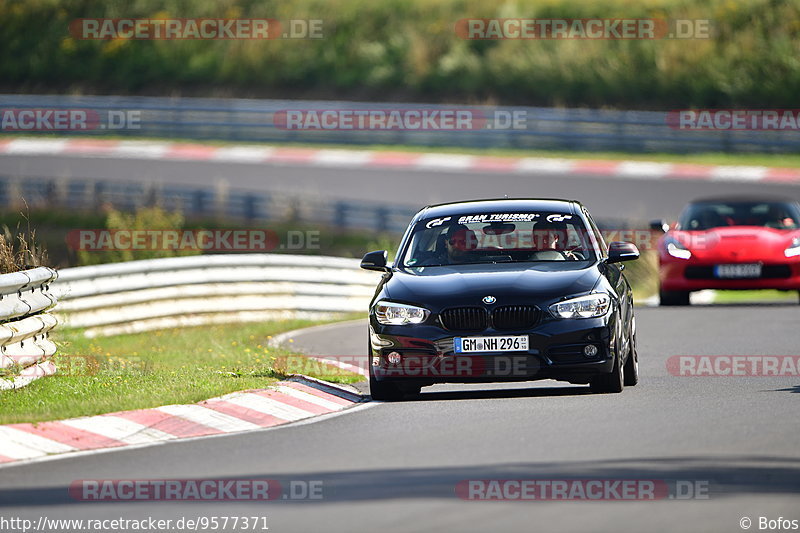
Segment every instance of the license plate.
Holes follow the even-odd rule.
[[[761,277],[762,268],[762,264],[722,264],[715,266],[714,272],[716,278],[757,278]]]
[[[529,347],[529,339],[527,335],[521,335],[519,336],[501,336],[479,337],[456,337],[454,340],[454,353],[460,353],[487,352],[499,352],[528,351]]]

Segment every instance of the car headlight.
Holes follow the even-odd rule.
[[[795,237],[792,242],[791,246],[785,250],[785,255],[787,258],[791,257],[800,256],[800,237]]]
[[[428,310],[420,307],[404,304],[385,301],[379,301],[374,307],[376,317],[378,322],[385,325],[394,325],[417,324],[424,322],[430,314]]]
[[[595,293],[552,304],[549,308],[551,314],[557,318],[590,318],[604,316],[610,308],[611,300],[607,294],[599,293]]]
[[[666,245],[666,249],[667,253],[673,257],[681,259],[688,259],[692,257],[691,251],[684,245],[676,239],[672,238],[669,238],[665,241]]]

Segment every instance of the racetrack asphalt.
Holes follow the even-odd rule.
[[[798,355],[800,308],[797,304],[739,305],[636,309],[641,382],[619,394],[593,395],[584,387],[549,381],[498,385],[439,385],[404,403],[368,403],[336,415],[274,429],[82,456],[69,456],[53,461],[0,468],[0,516],[94,519],[162,517],[262,516],[270,531],[741,531],[740,520],[748,516],[755,531],[760,517],[800,519],[800,434],[797,430],[798,377],[679,377],[667,371],[667,360],[674,355]],[[83,479],[181,479],[264,478],[288,482],[322,481],[324,499],[307,501],[177,503],[173,502],[79,502],[67,495],[70,484]],[[461,481],[477,479],[600,479],[655,480],[671,487],[679,480],[708,493],[705,499],[666,498],[658,501],[463,501],[454,490]],[[361,354],[366,344],[366,323],[349,323],[294,336],[294,346],[317,355]]]
[[[61,155],[9,155],[0,156],[0,175],[14,177],[63,177],[212,187],[223,180],[231,187],[261,192],[283,193],[310,199],[342,200],[402,205],[417,209],[424,205],[467,199],[513,197],[565,198],[582,201],[597,219],[645,221],[656,218],[675,219],[687,202],[695,198],[725,194],[767,194],[800,200],[800,186],[775,182],[721,181],[685,179],[653,179],[645,176],[613,177],[584,173],[566,174],[535,170],[523,173],[445,171],[323,167],[310,165],[248,164],[235,162],[150,160],[119,157],[90,158]]]

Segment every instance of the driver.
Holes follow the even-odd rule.
[[[470,255],[470,250],[474,248],[477,241],[475,233],[462,224],[456,224],[449,227],[445,234],[445,246],[447,257],[449,263],[458,263],[466,261]]]
[[[786,211],[786,210],[776,206],[771,206],[767,215],[768,219],[766,226],[781,229],[796,229],[796,222]]]
[[[566,250],[566,246],[568,239],[568,225],[563,221],[553,221],[541,220],[536,225],[534,229],[534,244],[537,249],[533,254],[534,258],[540,260],[566,260],[564,259],[577,260],[581,259],[571,250]]]

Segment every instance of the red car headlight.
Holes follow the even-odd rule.
[[[784,253],[787,258],[793,257],[800,256],[800,237],[795,237],[793,240],[791,246],[786,249]]]

